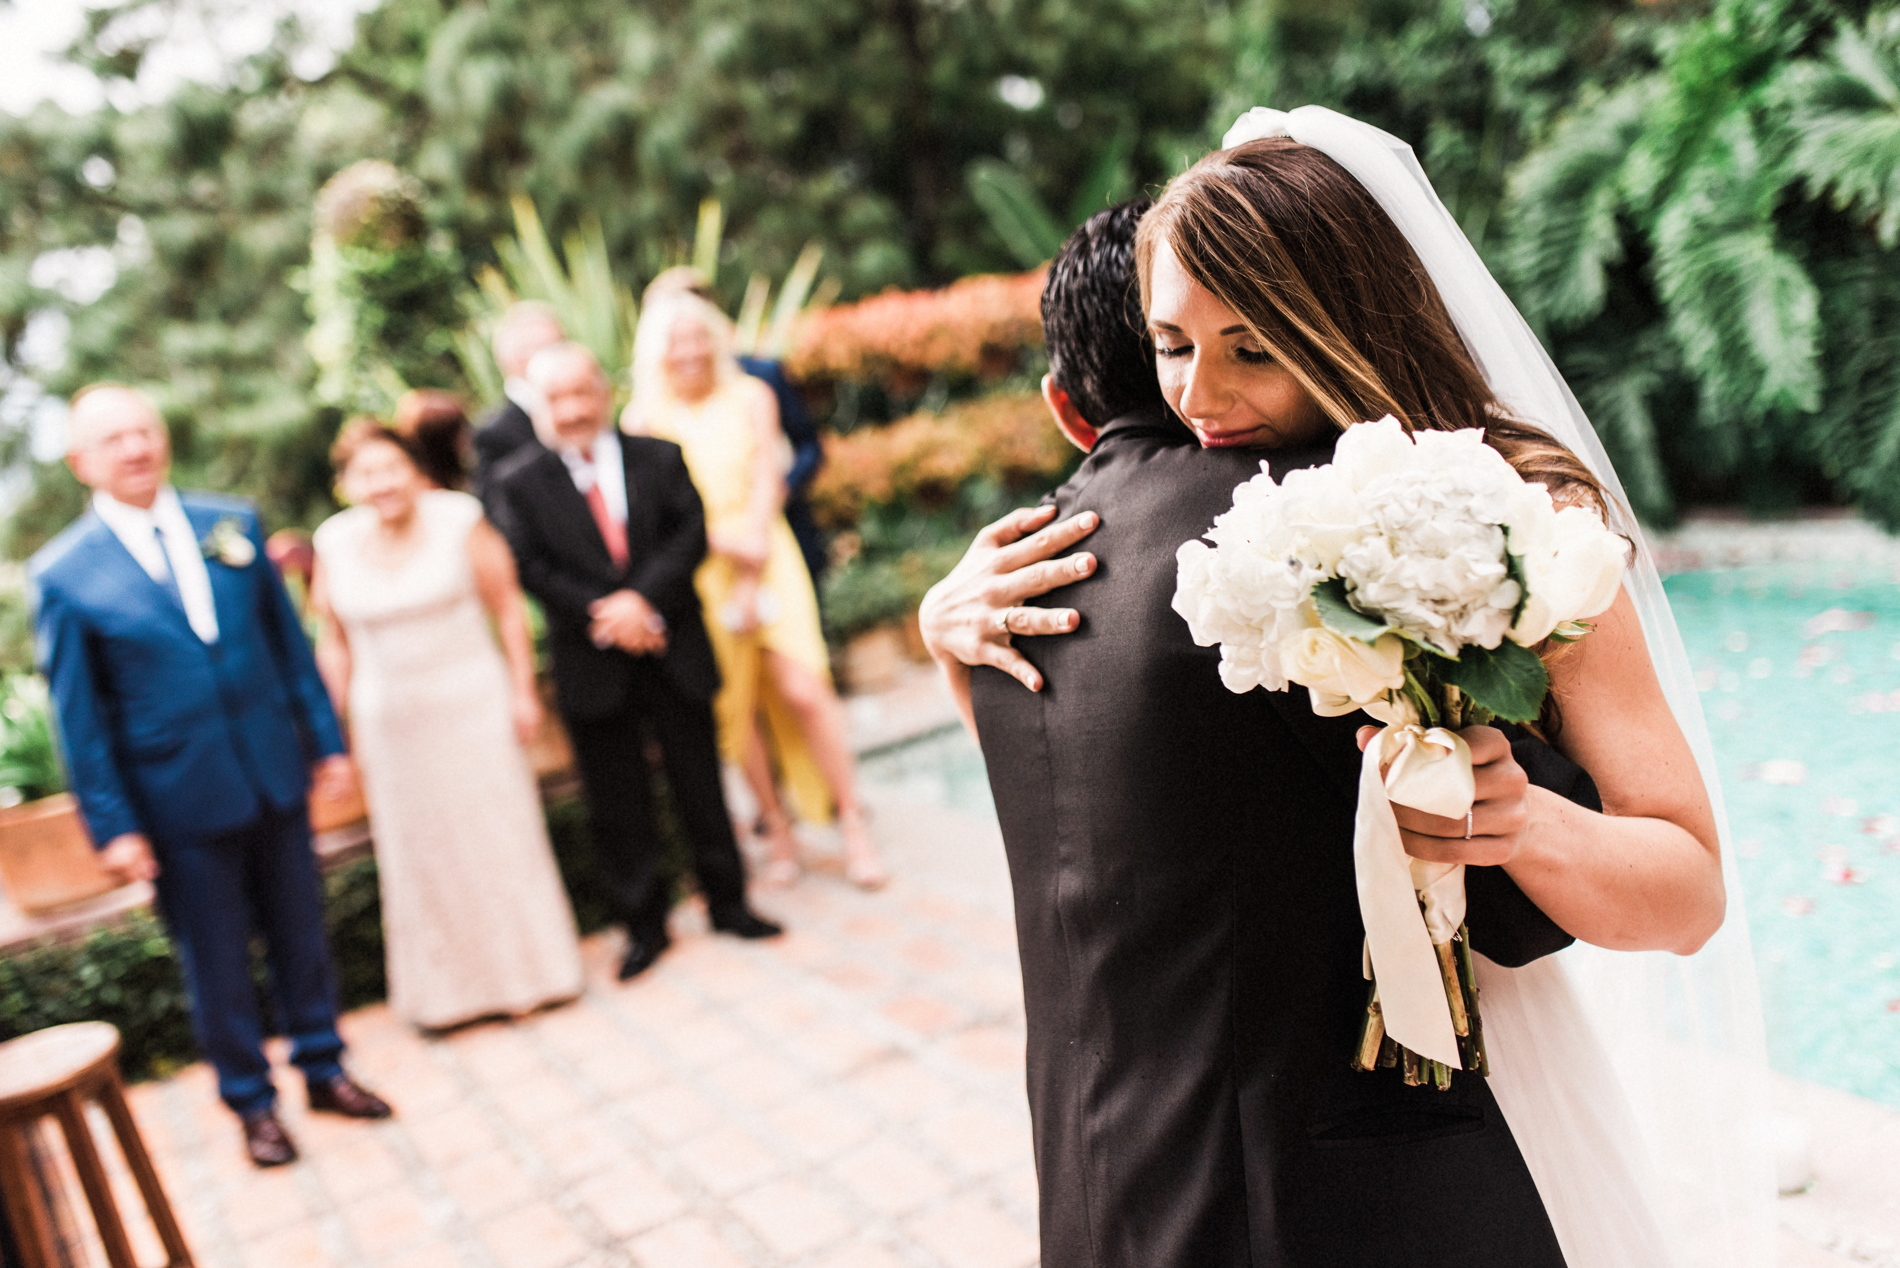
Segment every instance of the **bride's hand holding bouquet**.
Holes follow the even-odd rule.
[[[1538,645],[1581,639],[1618,594],[1629,548],[1591,508],[1556,505],[1543,485],[1526,481],[1475,429],[1411,434],[1390,417],[1346,429],[1329,465],[1291,472],[1277,484],[1266,472],[1236,489],[1233,508],[1218,518],[1206,538],[1180,547],[1175,605],[1199,645],[1221,645],[1221,679],[1234,692],[1306,686],[1316,713],[1333,717],[1362,710],[1387,726],[1366,735],[1355,837],[1356,874],[1373,988],[1355,1065],[1403,1065],[1407,1080],[1449,1086],[1451,1068],[1485,1069],[1475,982],[1464,926],[1464,864],[1505,862],[1523,824],[1523,798],[1500,797],[1504,822],[1477,824],[1473,741],[1495,780],[1510,781],[1509,746],[1489,722],[1535,723],[1550,686]],[[1410,856],[1393,806],[1407,807],[1414,848],[1430,857]]]

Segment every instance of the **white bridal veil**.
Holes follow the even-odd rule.
[[[1540,1189],[1570,1268],[1764,1268],[1775,1260],[1774,1185],[1764,1120],[1769,1090],[1757,982],[1714,755],[1686,654],[1649,550],[1635,524],[1621,525],[1637,546],[1627,581],[1662,688],[1701,768],[1720,830],[1729,915],[1721,931],[1696,955],[1609,952],[1582,944],[1517,971],[1482,963],[1480,976],[1492,1088]],[[1376,128],[1320,106],[1287,112],[1255,107],[1242,116],[1223,138],[1223,147],[1280,135],[1319,150],[1346,169],[1375,197],[1421,258],[1488,384],[1515,416],[1542,427],[1580,456],[1622,506],[1627,506],[1619,480],[1596,433],[1548,355],[1439,199],[1408,145]]]

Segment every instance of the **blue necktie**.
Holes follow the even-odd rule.
[[[184,611],[184,602],[166,550],[166,542],[162,528],[154,524],[153,531],[159,550],[159,556],[163,569],[162,575],[154,579]]]

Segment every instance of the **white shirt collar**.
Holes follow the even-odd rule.
[[[218,642],[219,628],[209,574],[199,546],[197,534],[174,487],[166,485],[160,489],[150,508],[140,508],[122,502],[102,491],[95,491],[91,500],[94,511],[153,579],[175,585],[191,626],[206,644]],[[155,530],[163,528],[162,544]]]
[[[616,521],[624,524],[627,519],[627,493],[623,460],[617,434],[610,426],[599,431],[593,445],[591,458],[584,456],[576,447],[564,445],[556,449],[577,489],[584,495],[598,484],[609,513]]]
[[[120,501],[102,490],[95,490],[92,496],[92,507],[102,520],[118,534],[132,529],[143,535],[150,534],[160,515],[165,515],[167,528],[177,521],[174,517],[185,517],[182,504],[174,488],[165,484],[159,490],[151,507],[142,508]]]

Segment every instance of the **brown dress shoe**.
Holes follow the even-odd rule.
[[[273,1110],[242,1119],[247,1153],[253,1163],[261,1168],[285,1165],[295,1161],[299,1153]]]
[[[308,1084],[308,1102],[311,1110],[332,1113],[359,1119],[385,1119],[393,1114],[392,1108],[382,1099],[358,1085],[347,1075],[340,1075],[325,1082]]]

